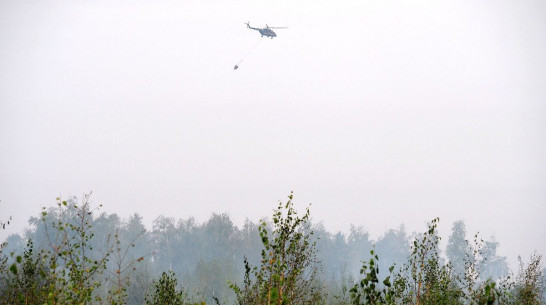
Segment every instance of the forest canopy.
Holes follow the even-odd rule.
[[[493,240],[484,240],[477,234],[468,237],[463,220],[453,224],[445,251],[439,248],[438,218],[431,220],[421,233],[408,234],[403,226],[389,230],[375,241],[364,228],[352,226],[348,234],[328,232],[322,225],[310,222],[310,208],[303,213],[296,212],[291,193],[286,202],[279,202],[270,218],[264,218],[258,223],[247,220],[241,228],[237,227],[227,214],[214,214],[205,222],[199,223],[192,217],[181,219],[159,216],[149,231],[145,226],[140,215],[134,214],[126,219],[102,211],[102,207],[93,205],[89,194],[81,198],[57,199],[54,206],[46,208],[29,220],[30,228],[22,235],[11,235],[0,247],[0,304],[237,304],[241,305],[284,304],[544,304],[544,271],[539,253],[531,253],[527,264],[521,258],[518,270],[510,271],[505,258],[497,254],[499,243]]]

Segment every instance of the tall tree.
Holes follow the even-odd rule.
[[[403,225],[396,230],[392,229],[388,231],[379,239],[375,245],[375,251],[381,259],[377,262],[379,269],[379,274],[383,277],[387,276],[388,270],[391,266],[396,265],[394,270],[398,270],[407,260],[410,254],[410,249],[409,240]]]
[[[347,244],[348,242],[348,252],[349,257],[348,262],[348,270],[354,278],[358,277],[362,259],[367,256],[372,249],[373,245],[370,235],[363,227],[357,227],[351,224]]]
[[[249,274],[251,270],[245,261],[247,269],[244,289],[232,284],[240,305],[280,305],[284,304],[299,305],[309,305],[320,304],[322,299],[321,290],[316,287],[319,272],[315,243],[312,239],[313,233],[310,229],[309,214],[309,207],[303,217],[298,216],[293,204],[293,193],[285,204],[280,202],[278,208],[274,211],[272,229],[268,229],[267,222],[263,220],[259,230],[263,246],[261,254],[262,258],[260,266],[252,268],[255,279],[254,283],[251,282]]]
[[[446,253],[447,257],[453,268],[454,274],[460,278],[464,277],[465,273],[465,261],[467,261],[473,257],[470,252],[470,246],[466,238],[466,231],[464,222],[460,220],[453,223],[452,232],[449,238],[447,247],[446,248]]]
[[[500,256],[497,255],[497,250],[499,243],[493,239],[492,241],[485,241],[482,251],[482,255],[483,259],[481,262],[480,271],[480,279],[483,281],[490,279],[494,281],[509,275],[509,269],[507,264],[506,257]]]
[[[109,247],[99,256],[94,255],[92,246],[96,236],[93,230],[93,212],[98,208],[92,208],[89,195],[85,195],[80,202],[75,197],[68,201],[63,201],[57,197],[57,207],[48,213],[44,207],[41,219],[47,240],[46,254],[44,254],[44,259],[47,263],[50,282],[48,300],[49,304],[87,304],[101,301],[101,296],[96,292],[101,285],[100,280],[106,267],[106,263],[111,252]],[[105,239],[110,239],[107,235]]]
[[[153,221],[153,230],[152,232],[154,247],[152,254],[152,259],[155,265],[158,270],[168,270],[172,271],[173,269],[174,246],[178,240],[177,232],[175,224],[175,218],[160,216]]]

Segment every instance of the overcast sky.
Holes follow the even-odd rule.
[[[38,215],[42,206],[52,206],[57,196],[67,197],[93,191],[93,202],[104,205],[103,211],[125,217],[137,211],[148,225],[159,215],[206,220],[214,212],[228,212],[237,224],[269,215],[278,202],[294,190],[299,209],[312,202],[311,215],[332,231],[348,231],[350,224],[365,226],[375,239],[389,229],[404,223],[408,231],[423,231],[427,220],[440,216],[442,232],[447,236],[454,220],[465,219],[469,236],[479,230],[486,239],[494,235],[513,266],[518,253],[526,257],[535,249],[546,255],[546,2],[541,0],[425,1],[357,0],[134,0],[74,1],[0,0],[0,219],[14,218],[11,226],[0,237],[23,230],[29,217]],[[249,20],[252,26],[285,26],[275,39],[262,38],[243,24]],[[237,71],[232,68],[244,58]]]

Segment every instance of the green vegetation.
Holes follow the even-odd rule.
[[[517,274],[510,274],[505,259],[496,254],[498,242],[482,240],[476,233],[472,244],[467,241],[463,221],[454,223],[444,257],[439,246],[438,218],[432,220],[424,232],[408,236],[403,227],[390,231],[374,242],[363,229],[352,227],[349,235],[328,233],[322,226],[311,224],[309,207],[302,216],[297,214],[291,193],[286,203],[280,202],[270,219],[262,219],[258,225],[249,221],[239,230],[226,215],[214,215],[205,223],[197,224],[193,218],[177,220],[160,216],[154,223],[152,231],[147,231],[137,214],[124,221],[114,214],[99,213],[99,207],[93,208],[89,196],[62,201],[59,197],[54,207],[43,210],[40,216],[29,220],[33,227],[23,236],[10,236],[0,248],[0,304],[153,304],[322,305],[407,304],[418,305],[441,304],[544,304],[544,272],[541,255],[533,252],[527,264],[521,258]]]
[[[317,282],[319,271],[316,255],[315,243],[311,241],[312,233],[309,229],[309,208],[303,217],[298,217],[292,203],[293,195],[291,194],[286,204],[280,203],[273,215],[273,228],[269,228],[264,219],[259,228],[259,232],[263,246],[260,265],[251,269],[245,259],[246,271],[244,289],[239,288],[236,284],[230,285],[236,294],[239,305],[252,304],[274,304],[278,305],[287,304],[319,304],[323,298],[320,287]],[[250,280],[251,272],[254,281]]]
[[[171,270],[170,272],[163,272],[159,280],[153,282],[153,291],[151,295],[146,300],[146,305],[160,305],[165,304],[180,305],[184,305],[184,293],[178,290],[177,285],[178,287],[176,276]]]

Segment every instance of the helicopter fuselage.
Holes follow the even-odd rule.
[[[272,38],[277,36],[275,32],[268,28],[261,28],[263,29],[258,29],[258,30],[262,36],[270,37]]]
[[[268,37],[273,38],[277,36],[275,32],[268,26],[267,27],[267,24],[265,28],[255,28],[250,26],[249,23],[246,23],[248,28],[254,30],[259,31],[259,32],[263,38],[264,36]]]

